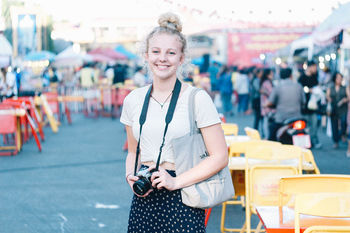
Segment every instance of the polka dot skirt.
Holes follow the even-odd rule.
[[[155,232],[159,233],[184,232],[194,232],[198,233],[205,232],[205,227],[204,223],[205,219],[205,215],[204,210],[190,207],[183,204],[181,198],[181,190],[169,191],[165,189],[160,190],[154,189],[146,198],[141,198],[134,195],[132,202],[129,219],[128,228],[128,232],[131,233],[141,232],[148,233]],[[175,176],[175,171],[167,171],[173,176]]]

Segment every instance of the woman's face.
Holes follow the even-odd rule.
[[[149,39],[148,50],[146,53],[145,57],[150,69],[153,74],[154,78],[156,78],[164,80],[169,78],[176,77],[176,72],[179,66],[182,64],[183,60],[182,45],[177,35],[172,35],[164,33],[160,33],[155,35]]]
[[[341,85],[342,83],[342,76],[339,74],[336,75],[335,84],[337,85]]]
[[[273,78],[273,72],[272,71],[268,74],[268,77],[271,81]]]

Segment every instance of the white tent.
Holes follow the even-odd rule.
[[[79,53],[75,52],[72,46],[70,46],[64,50],[56,56],[53,65],[57,67],[68,67],[81,66],[85,60],[86,61],[91,60],[90,56],[85,54],[86,55]]]
[[[337,35],[343,30],[349,28],[350,28],[350,2],[347,3],[342,5],[337,9],[327,18],[318,26],[316,28],[312,34],[313,39],[315,44],[322,45],[327,45],[333,43],[332,39]]]
[[[313,42],[313,38],[310,34],[309,36],[307,36],[300,38],[296,40],[291,43],[291,54],[293,57],[294,52],[299,49],[308,49],[308,60],[311,60],[312,58],[314,45]]]

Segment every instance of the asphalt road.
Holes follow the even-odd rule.
[[[62,232],[69,233],[126,232],[128,216],[132,193],[125,181],[124,174],[124,165],[126,154],[122,149],[125,139],[125,133],[122,124],[117,120],[106,118],[90,119],[76,114],[73,118],[73,125],[62,124],[58,133],[54,134],[49,128],[45,128],[46,141],[42,143],[43,151],[39,152],[33,139],[24,145],[23,149],[17,156],[7,157],[0,157],[0,233],[30,233],[35,232],[50,233]],[[324,148],[313,151],[316,161],[322,173],[350,174],[350,158],[345,157],[346,144],[342,144],[339,150],[333,150],[331,139],[326,136],[324,132],[319,132]],[[239,227],[243,224],[244,214],[240,206],[228,207],[227,218],[228,226]],[[221,212],[221,207],[219,206],[213,209],[206,232],[220,232],[219,228]],[[252,116],[233,116],[227,121],[238,123],[242,134],[244,126],[252,126]],[[257,224],[257,217],[253,216],[253,224]]]

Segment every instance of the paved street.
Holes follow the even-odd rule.
[[[124,164],[126,153],[121,150],[125,140],[125,133],[119,120],[112,120],[108,118],[90,119],[85,118],[81,115],[75,115],[71,126],[63,123],[58,134],[52,133],[49,127],[45,129],[46,139],[42,146],[44,151],[39,153],[33,139],[25,145],[19,155],[11,157],[0,157],[0,233],[26,233],[37,232],[50,233],[63,232],[67,233],[126,232],[128,214],[132,193],[125,181]],[[318,165],[322,173],[329,173],[350,174],[350,158],[346,158],[346,144],[341,144],[341,149],[333,150],[331,139],[320,132],[323,149],[313,151]],[[239,227],[243,222],[244,217],[240,206],[228,207],[227,219],[228,225]],[[221,207],[215,207],[213,211],[208,225],[207,232],[220,232],[219,225],[220,221]],[[244,126],[252,126],[252,116],[235,116],[227,120],[238,123],[242,134]],[[253,217],[253,224],[257,223],[257,218]]]

